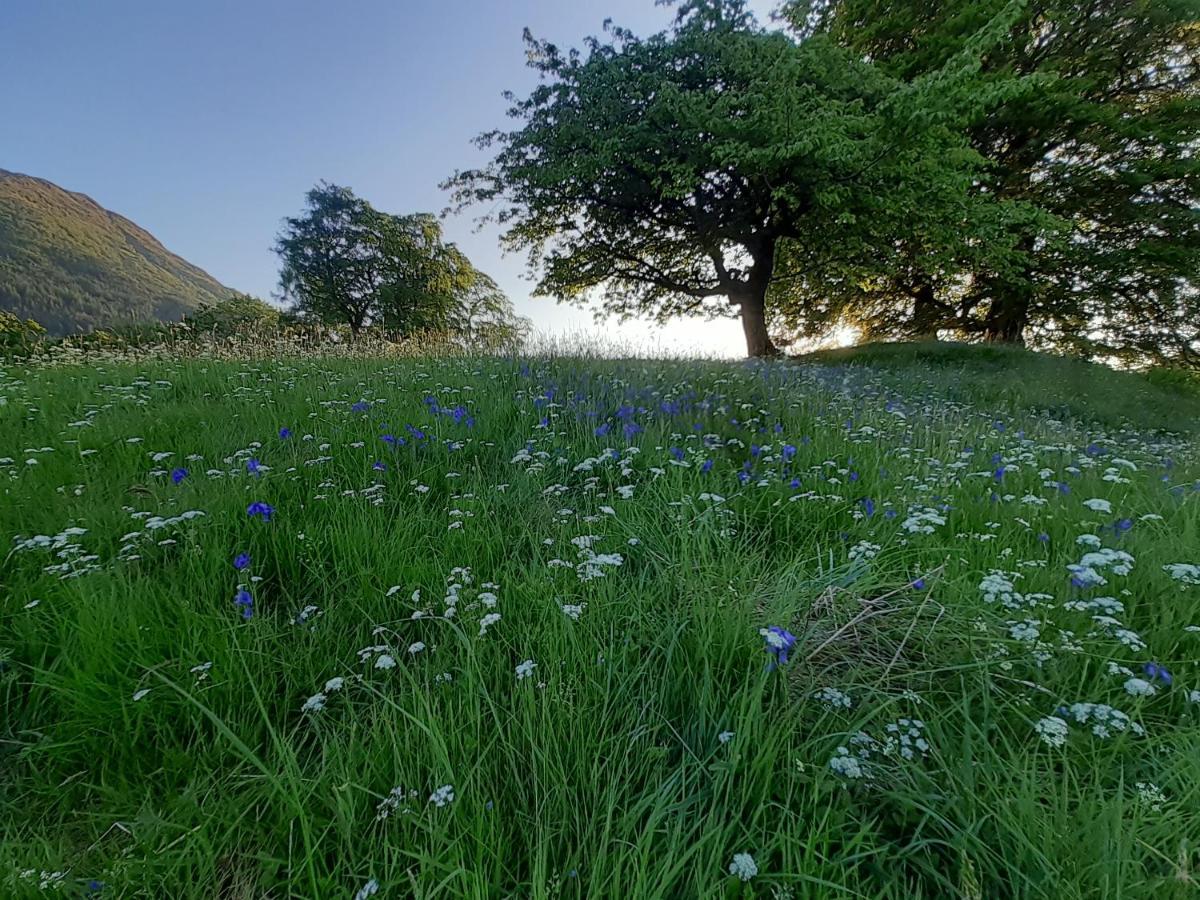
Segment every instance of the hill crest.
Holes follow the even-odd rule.
[[[148,321],[176,321],[202,304],[222,300],[232,292],[205,271],[168,250],[156,237],[133,221],[100,205],[91,196],[65,189],[46,179],[0,169],[0,309],[40,322],[51,334],[61,335]]]

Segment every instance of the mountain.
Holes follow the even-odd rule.
[[[167,250],[156,238],[126,218],[105,209],[84,194],[67,191],[49,181],[0,169],[0,309],[37,321],[55,336],[151,320],[174,321],[201,304],[223,300],[232,293],[207,273]]]

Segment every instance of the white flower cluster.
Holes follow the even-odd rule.
[[[824,687],[814,693],[813,697],[830,709],[849,709],[853,705],[850,696],[837,688],[829,687]]]
[[[405,806],[401,809],[402,805],[407,802],[415,800],[419,795],[416,790],[406,790],[401,786],[395,786],[389,793],[378,805],[377,809],[376,820],[381,821],[386,819],[399,809],[402,814],[412,813],[411,807]]]
[[[1163,570],[1173,579],[1185,585],[1200,585],[1200,565],[1185,563],[1171,563],[1163,566]]]
[[[1115,733],[1122,733],[1128,731],[1139,736],[1145,733],[1141,725],[1135,722],[1124,712],[1108,705],[1085,702],[1072,704],[1066,711],[1071,720],[1080,725],[1090,724],[1092,733],[1099,738],[1109,738]]]
[[[927,507],[910,512],[900,525],[902,529],[911,534],[932,534],[937,527],[946,524],[946,518],[942,513],[935,509]]]

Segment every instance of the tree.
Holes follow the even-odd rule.
[[[603,285],[602,310],[620,315],[740,314],[750,356],[777,352],[767,330],[769,290],[788,242],[803,242],[805,258],[813,262],[886,253],[875,238],[898,231],[908,217],[920,214],[943,231],[951,228],[974,161],[954,127],[959,106],[977,104],[982,97],[968,93],[972,61],[963,55],[918,84],[903,84],[818,36],[802,41],[758,28],[740,0],[692,0],[681,5],[675,27],[642,40],[624,29],[607,27],[611,40],[588,39],[586,55],[525,36],[530,64],[544,80],[526,99],[509,98],[519,129],[485,133],[476,143],[497,153],[485,168],[458,172],[446,182],[459,208],[480,203],[496,207],[507,247],[528,251],[531,268],[541,271],[537,294],[584,303]]]
[[[470,287],[460,296],[459,301],[452,310],[449,330],[460,337],[470,346],[501,347],[518,343],[527,337],[532,325],[529,319],[516,314],[510,301],[493,279],[482,273],[478,273]]]
[[[996,340],[1022,341],[1032,328],[1035,340],[1094,354],[1145,345],[1148,332],[1163,333],[1197,308],[1194,288],[1200,264],[1200,164],[1196,152],[1200,139],[1200,0],[1032,0],[1023,6],[1004,36],[981,58],[984,83],[1020,75],[1037,79],[1040,90],[1008,97],[998,108],[967,123],[972,146],[988,161],[972,193],[972,203],[1025,204],[1028,213],[1007,218],[998,210],[993,218],[1017,252],[999,261],[988,256],[958,257],[948,269],[938,269],[911,257],[884,281],[895,302],[883,302],[866,317],[885,332],[898,305],[914,304],[917,289],[933,295],[931,305],[937,325]],[[916,80],[944,65],[978,27],[1004,5],[1002,0],[818,0],[788,4],[785,11],[801,36],[824,34],[904,81]]]
[[[284,297],[290,299],[304,312],[321,321],[348,324],[355,335],[369,322],[380,280],[378,236],[375,230],[376,217],[369,204],[358,198],[347,188],[322,182],[306,194],[307,208],[301,216],[287,219],[274,249],[283,262],[279,284]]]
[[[184,320],[195,331],[226,335],[247,331],[269,331],[279,326],[281,315],[280,310],[256,297],[235,292],[230,296],[214,304],[203,304],[194,312],[187,315]]]
[[[457,333],[456,328],[471,328],[483,296],[487,298],[493,325],[516,323],[511,304],[491,279],[475,268],[454,244],[445,242],[436,217],[423,213],[401,216],[380,212],[346,188],[322,182],[307,194],[307,209],[301,216],[288,219],[275,247],[283,262],[280,281],[283,292],[303,314],[321,321],[347,324],[355,335],[371,324],[407,333],[433,331]]]

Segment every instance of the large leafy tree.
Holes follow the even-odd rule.
[[[284,297],[292,300],[299,312],[325,322],[347,324],[356,335],[370,321],[382,277],[381,252],[377,225],[379,218],[371,206],[347,188],[322,181],[306,194],[306,208],[300,216],[287,218],[274,248],[281,260],[280,287]]]
[[[527,98],[510,98],[517,129],[483,134],[477,142],[495,154],[484,168],[456,173],[447,183],[459,205],[487,204],[504,230],[508,248],[528,251],[531,267],[540,272],[537,293],[572,302],[588,302],[601,287],[601,310],[623,316],[648,315],[661,320],[679,314],[740,315],[750,356],[776,352],[768,330],[770,287],[785,275],[780,265],[790,241],[803,246],[804,265],[833,271],[873,265],[873,256],[890,253],[882,238],[917,219],[949,241],[975,158],[955,130],[964,109],[987,101],[983,94],[968,90],[973,77],[970,53],[964,53],[918,83],[904,83],[818,36],[799,42],[780,32],[759,29],[740,0],[692,0],[681,5],[674,28],[642,39],[621,28],[607,28],[607,40],[588,39],[584,52],[566,51],[526,34],[528,59],[543,81]]]
[[[306,208],[300,216],[287,219],[275,246],[282,262],[280,281],[283,292],[301,314],[321,321],[348,325],[355,334],[371,324],[406,333],[435,331],[467,334],[482,317],[481,305],[486,305],[490,322],[517,329],[519,322],[510,303],[491,278],[476,269],[454,244],[445,242],[438,220],[430,214],[395,215],[380,212],[347,188],[323,182],[306,194]]]
[[[942,253],[940,265],[932,265],[910,246],[898,265],[872,284],[874,303],[842,295],[839,309],[880,333],[911,333],[931,325],[1000,340],[1034,339],[1096,353],[1122,354],[1157,343],[1149,336],[1178,334],[1177,325],[1200,316],[1194,287],[1200,265],[1200,159],[1200,0],[1030,0],[980,60],[983,84],[1022,75],[1037,80],[1038,91],[1010,96],[998,107],[968,123],[970,143],[987,161],[969,202],[996,205],[988,219],[1016,252],[997,259],[987,253]],[[825,34],[903,81],[917,80],[942,67],[1003,4],[1003,0],[815,0],[788,4],[786,10],[801,35]],[[1168,340],[1157,356],[1195,357],[1200,345]],[[910,315],[923,302],[927,316],[915,327]],[[985,249],[996,236],[996,230],[973,244]]]

